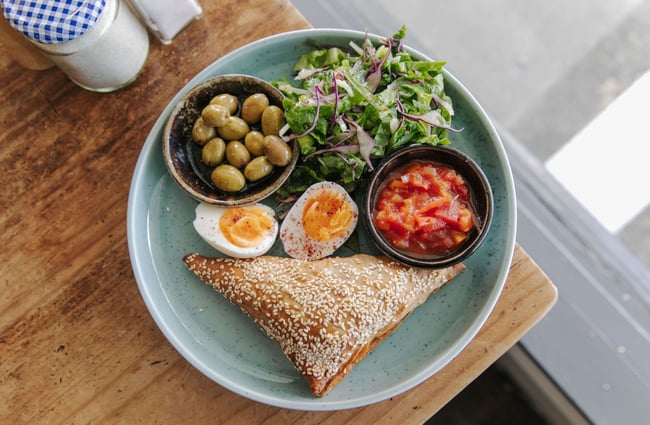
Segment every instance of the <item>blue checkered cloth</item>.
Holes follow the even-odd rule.
[[[118,1],[116,0],[0,0],[5,18],[13,27],[31,39],[44,44],[62,43],[73,39],[83,34],[96,23],[104,8],[107,1]]]

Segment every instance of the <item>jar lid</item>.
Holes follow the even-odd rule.
[[[41,43],[48,44],[62,43],[78,37],[83,34],[95,24],[104,9],[107,0],[0,0],[5,18],[14,28],[29,38]]]

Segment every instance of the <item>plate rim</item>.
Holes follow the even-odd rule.
[[[329,411],[360,407],[386,400],[411,389],[428,379],[447,365],[474,339],[489,317],[505,285],[514,253],[517,223],[516,196],[513,173],[503,144],[494,125],[483,108],[469,90],[450,72],[443,68],[444,78],[455,86],[456,91],[461,92],[466,100],[476,111],[476,115],[495,144],[499,164],[503,167],[506,193],[510,195],[505,199],[508,222],[503,258],[498,268],[497,281],[476,319],[462,334],[460,338],[448,347],[436,361],[400,383],[380,390],[370,391],[371,395],[340,401],[328,402],[327,397],[310,400],[290,400],[258,391],[221,377],[214,369],[207,366],[183,344],[173,329],[174,324],[162,314],[158,294],[154,294],[145,282],[145,267],[138,254],[149,242],[138,240],[136,225],[138,215],[148,211],[148,203],[141,205],[143,193],[140,189],[148,161],[159,141],[155,137],[169,114],[186,92],[212,74],[221,62],[230,62],[252,50],[259,49],[283,39],[303,39],[334,36],[339,37],[359,38],[367,35],[374,39],[381,39],[386,37],[361,31],[335,28],[316,28],[283,32],[262,38],[242,46],[222,56],[201,70],[184,85],[165,106],[151,128],[138,156],[129,191],[127,210],[127,243],[133,271],[141,295],[149,312],[159,329],[176,350],[193,366],[210,379],[227,389],[250,399],[277,407],[311,411]],[[405,45],[405,49],[410,53],[427,60],[432,60],[429,56]],[[447,359],[441,365],[441,359]],[[151,272],[157,274],[152,267]]]

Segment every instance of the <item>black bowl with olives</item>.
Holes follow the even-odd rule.
[[[295,166],[299,154],[297,141],[285,141],[279,134],[285,123],[281,92],[267,82],[253,76],[228,74],[211,78],[191,89],[174,108],[164,128],[163,143],[163,153],[164,161],[172,177],[181,188],[192,197],[202,202],[222,206],[233,206],[255,203],[271,195],[285,182]]]

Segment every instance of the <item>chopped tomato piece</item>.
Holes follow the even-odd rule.
[[[434,198],[423,207],[417,210],[416,214],[423,215],[431,213],[437,210],[450,203],[450,199],[447,197],[438,197]]]

